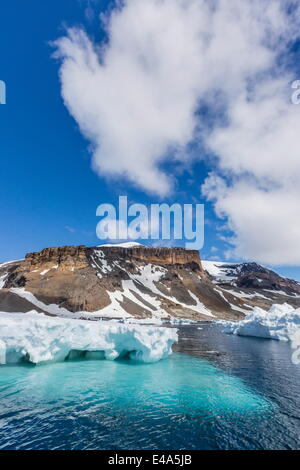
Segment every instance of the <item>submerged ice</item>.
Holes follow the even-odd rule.
[[[0,364],[27,362],[35,364],[51,361],[61,361],[81,357],[113,360],[124,357],[143,362],[155,362],[168,356],[172,351],[172,345],[177,339],[177,330],[152,326],[147,326],[110,322],[79,320],[49,317],[33,312],[24,314],[20,313],[10,314],[0,312]]]

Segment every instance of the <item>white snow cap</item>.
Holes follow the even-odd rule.
[[[124,242],[126,243],[114,244],[109,244],[99,245],[97,246],[101,248],[106,247],[116,247],[127,248],[142,247],[146,247],[146,246],[136,242]]]
[[[201,260],[202,267],[213,277],[217,280],[221,281],[225,280],[226,281],[230,281],[235,279],[238,273],[240,263],[230,263],[213,261],[209,261]]]
[[[125,356],[137,361],[151,363],[167,357],[172,351],[172,345],[177,339],[177,330],[155,326],[147,326],[123,324],[115,322],[89,321],[47,317],[34,311],[26,314],[18,313],[11,314],[5,313],[0,313],[0,364],[15,363],[25,360],[34,364],[51,361],[62,361],[66,359],[80,356],[84,354],[89,357],[113,360]]]

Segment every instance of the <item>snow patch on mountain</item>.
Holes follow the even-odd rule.
[[[162,318],[166,318],[170,315],[162,308],[160,297],[184,308],[189,309],[201,314],[212,317],[213,315],[210,310],[206,308],[192,292],[188,291],[191,298],[191,305],[181,302],[173,296],[168,296],[159,289],[157,285],[168,271],[164,267],[156,265],[150,263],[142,266],[136,266],[136,272],[132,273],[126,270],[116,261],[113,262],[113,266],[109,265],[106,259],[104,251],[99,250],[95,250],[94,255],[92,259],[95,267],[101,270],[100,276],[109,272],[115,267],[125,271],[130,280],[122,280],[122,290],[112,292],[108,292],[111,301],[111,305],[96,313],[102,316],[114,316],[124,315],[128,317],[121,304],[127,298],[148,312],[150,316]],[[145,288],[149,292],[145,294]]]
[[[4,275],[0,276],[0,289],[2,289],[4,287],[6,279],[8,275],[6,272]]]
[[[236,264],[232,263],[219,262],[211,261],[203,261],[202,259],[202,263],[203,269],[204,269],[217,281],[230,281],[235,279],[237,272],[236,274],[236,269],[232,268],[237,266]]]
[[[3,272],[2,276],[1,274],[0,277],[0,289],[2,289],[4,287],[6,280],[8,276],[8,272]],[[23,260],[16,260],[14,261],[10,261],[2,263],[0,263],[0,269],[5,268],[9,268],[10,266],[11,265],[18,262],[20,262]]]
[[[300,295],[298,295],[295,293],[294,293],[290,295],[283,291],[279,290],[277,290],[276,293],[287,297],[294,298],[300,298]],[[275,292],[269,289],[264,289],[265,292],[273,293]]]
[[[138,274],[133,274],[129,273],[130,278],[136,282],[131,284],[131,289],[135,289],[138,294],[142,293],[136,287],[137,283],[145,287],[152,292],[155,296],[159,296],[183,307],[189,309],[207,316],[213,317],[212,312],[201,303],[197,297],[190,290],[188,292],[194,304],[188,304],[181,302],[173,296],[169,296],[163,293],[156,285],[167,271],[164,267],[149,264],[141,267],[140,266]],[[152,296],[143,293],[143,297],[159,311],[159,315],[167,315],[160,307],[161,303]],[[123,281],[123,287],[127,285],[128,288],[128,281]]]
[[[114,247],[129,248],[142,247],[146,247],[146,246],[136,242],[123,242],[125,243],[113,244],[108,244],[98,245],[99,248],[104,247]]]
[[[15,260],[9,261],[2,263],[0,263],[0,268],[7,266],[11,265],[9,264],[17,263],[21,263],[19,262],[23,261],[23,259],[19,260]]]
[[[222,289],[226,292],[227,292],[237,298],[244,299],[254,299],[258,297],[263,299],[270,300],[269,298],[262,294],[257,292],[253,293],[250,294],[242,291],[227,289]],[[273,291],[269,291],[273,293],[274,293]],[[276,292],[279,293],[277,290]]]

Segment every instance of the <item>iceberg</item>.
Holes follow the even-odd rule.
[[[267,311],[255,306],[254,310],[247,314],[245,319],[238,322],[224,321],[218,322],[225,326],[224,331],[225,333],[234,334],[242,336],[251,336],[286,341],[292,341],[294,335],[300,331],[300,308],[295,309],[286,303],[282,305],[275,304]]]
[[[294,351],[292,355],[292,362],[296,364],[300,364],[300,308],[296,309],[286,303],[282,305],[275,304],[267,311],[258,307],[254,308],[252,312],[247,314],[245,319],[238,322],[222,321],[218,322],[225,326],[223,332],[229,334],[234,334],[242,336],[250,336],[277,340],[290,342],[291,346]]]
[[[23,362],[27,362],[35,364],[60,361],[79,357],[114,360],[118,358],[127,357],[138,362],[152,363],[167,357],[172,351],[172,344],[178,339],[176,329],[145,325],[123,324],[112,321],[98,321],[78,320],[55,317],[49,317],[34,311],[27,313],[0,313],[0,364],[7,364]]]

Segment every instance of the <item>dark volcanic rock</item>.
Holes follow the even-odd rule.
[[[300,294],[300,285],[296,281],[281,277],[277,273],[259,265],[255,263],[246,263],[242,265],[239,276],[237,278],[236,283],[237,287],[242,287],[256,289],[263,289],[286,292],[288,294]]]

